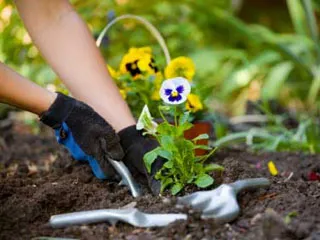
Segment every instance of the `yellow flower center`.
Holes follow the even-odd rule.
[[[175,90],[173,90],[171,94],[172,97],[177,97],[178,96],[178,92]]]
[[[137,67],[137,66],[134,62],[131,66],[131,67],[134,71]]]

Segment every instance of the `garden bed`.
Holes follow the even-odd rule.
[[[243,149],[221,150],[215,155],[213,160],[225,167],[225,173],[217,178],[217,184],[232,182],[238,179],[267,176],[273,184],[267,189],[240,193],[238,197],[242,212],[238,219],[231,223],[220,226],[216,226],[212,220],[199,220],[199,213],[193,213],[187,222],[176,222],[165,228],[140,229],[124,224],[119,224],[115,227],[111,226],[106,223],[83,226],[76,226],[63,229],[51,229],[47,224],[51,215],[75,211],[106,208],[119,208],[129,204],[149,213],[162,212],[179,212],[174,206],[174,201],[164,201],[164,197],[154,197],[150,194],[146,194],[137,199],[132,198],[126,188],[119,186],[115,183],[102,182],[94,178],[89,167],[85,164],[77,163],[70,158],[64,149],[57,144],[53,136],[36,136],[28,133],[28,129],[16,124],[12,128],[0,131],[0,239],[29,239],[42,236],[65,237],[80,239],[217,239],[320,239],[320,181],[309,181],[310,172],[320,172],[320,155],[309,155],[298,153],[250,153]],[[271,160],[275,163],[279,171],[279,175],[274,177],[270,175],[266,164]],[[187,193],[196,189],[186,189]]]

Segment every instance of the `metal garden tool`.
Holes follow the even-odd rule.
[[[55,215],[50,218],[50,223],[51,227],[57,228],[66,227],[71,225],[86,224],[95,223],[108,222],[113,225],[120,221],[130,224],[136,227],[161,227],[166,226],[173,222],[177,220],[186,220],[188,215],[182,214],[152,214],[144,213],[135,208],[131,208],[129,209],[104,209],[88,211],[84,211],[64,214]]]
[[[250,179],[240,180],[230,184],[224,184],[216,189],[209,191],[202,191],[178,198],[178,204],[188,205],[195,209],[202,211],[202,218],[213,218],[219,223],[229,222],[233,220],[239,215],[240,209],[235,196],[241,191],[247,189],[253,189],[261,187],[266,187],[270,185],[269,179],[263,178],[254,178]],[[55,215],[50,218],[50,225],[55,228],[66,227],[71,225],[107,222],[114,224],[120,221],[130,224],[136,227],[164,227],[177,220],[187,220],[187,215],[182,213],[176,214],[152,214],[144,213],[135,208],[130,208],[128,209],[105,209],[86,211]]]
[[[136,197],[141,196],[141,190],[139,186],[134,180],[130,172],[123,162],[121,161],[116,161],[109,158],[108,159],[110,163],[114,168],[120,176],[122,179],[120,183],[118,184],[128,186],[130,190],[133,197]]]
[[[254,178],[250,179],[239,180],[230,184],[223,184],[217,188],[213,190],[207,191],[201,191],[182,197],[178,198],[178,204],[187,205],[202,212],[201,217],[204,219],[211,218],[215,219],[217,223],[224,223],[229,222],[233,220],[239,215],[240,211],[240,207],[237,201],[236,197],[239,192],[245,190],[250,189],[254,189],[262,187],[266,187],[270,185],[269,179],[264,178]]]

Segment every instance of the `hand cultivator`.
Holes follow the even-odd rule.
[[[205,219],[212,218],[218,223],[225,223],[233,220],[240,214],[240,207],[238,204],[236,197],[239,192],[248,189],[256,189],[262,187],[266,187],[270,185],[269,179],[264,178],[255,178],[240,180],[230,184],[223,184],[216,189],[208,191],[201,191],[182,197],[178,198],[178,204],[187,205],[202,212],[201,218]],[[64,227],[79,224],[86,224],[104,222],[115,224],[120,221],[125,222],[136,227],[161,227],[166,226],[177,220],[185,220],[189,217],[183,213],[177,214],[152,214],[144,213],[135,208],[129,209],[104,209],[71,213],[56,215],[52,216],[50,220],[50,225],[55,228]],[[137,186],[132,185],[134,189]]]

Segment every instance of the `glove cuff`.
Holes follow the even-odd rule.
[[[142,135],[142,131],[140,131],[136,129],[136,125],[132,125],[118,132],[118,136],[120,137],[120,142],[123,149],[125,151],[135,143],[137,143],[137,140],[143,137]]]
[[[65,95],[61,93],[57,92],[57,96],[55,100],[51,106],[50,105],[49,109],[40,115],[40,121],[47,125],[48,126],[54,128],[59,128],[64,121],[65,121],[75,105],[76,100],[72,98]]]

